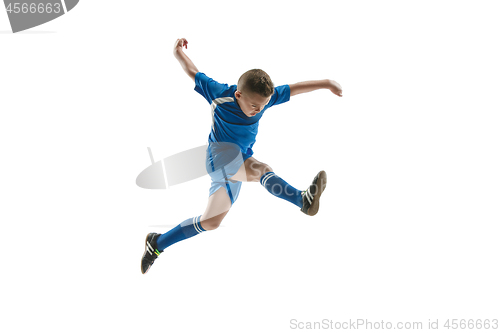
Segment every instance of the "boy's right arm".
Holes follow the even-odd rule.
[[[194,64],[190,59],[184,52],[182,48],[185,47],[187,48],[188,41],[184,38],[182,38],[177,40],[174,46],[174,50],[173,51],[174,55],[181,65],[183,69],[190,78],[194,81],[195,81],[195,76],[197,72],[198,74],[198,70]]]

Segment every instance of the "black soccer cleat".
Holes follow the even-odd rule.
[[[146,238],[145,243],[145,251],[142,258],[141,263],[141,270],[142,274],[146,274],[155,261],[163,251],[159,251],[156,247],[157,247],[157,239],[160,234],[156,233],[149,233]]]
[[[302,193],[303,206],[301,210],[304,213],[310,216],[314,216],[318,212],[319,208],[319,201],[322,193],[326,187],[327,181],[327,176],[325,171],[320,171],[315,177],[312,183],[308,189]]]

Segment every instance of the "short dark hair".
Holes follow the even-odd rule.
[[[263,97],[267,97],[271,96],[274,92],[274,85],[271,79],[268,74],[264,71],[260,69],[253,69],[246,72],[239,78],[238,83],[238,90],[243,91],[243,90],[259,94]]]

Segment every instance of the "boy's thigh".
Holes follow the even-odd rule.
[[[264,163],[259,161],[253,157],[249,157],[241,166],[231,179],[237,181],[250,182],[259,181],[264,174],[273,170],[271,167]]]
[[[229,186],[224,186],[224,183],[218,184],[213,182],[210,191],[210,195],[208,201],[207,206],[204,213],[201,218],[201,220],[206,220],[220,215],[228,212],[236,199],[239,193],[241,183],[236,183]]]

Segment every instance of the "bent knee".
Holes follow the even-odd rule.
[[[202,221],[202,227],[207,231],[209,231],[217,229],[220,225],[222,221],[214,222],[216,221],[205,222],[207,221]]]
[[[261,176],[269,172],[273,172],[273,169],[268,165],[263,163],[262,166],[262,174]]]
[[[204,220],[202,216],[201,221],[201,225],[204,229],[208,231],[217,229],[220,225],[224,217],[227,213],[227,212],[224,213],[214,217],[209,218]]]
[[[252,169],[251,181],[256,181],[254,182],[260,181],[261,177],[265,174],[269,172],[272,172],[273,170],[270,166],[264,163],[259,163],[257,166]]]

